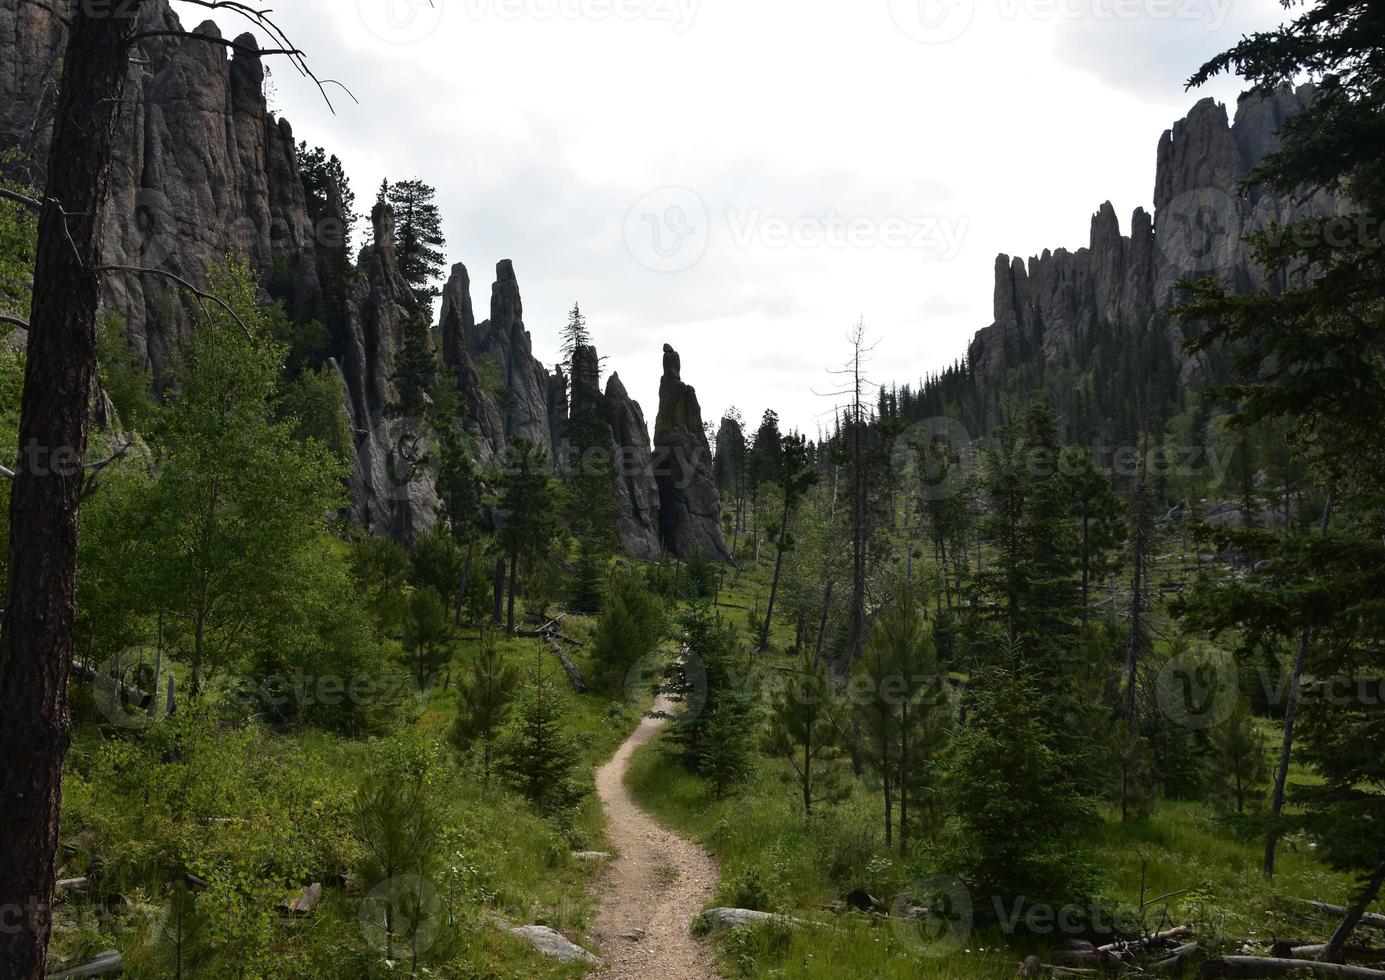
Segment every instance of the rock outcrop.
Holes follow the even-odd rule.
[[[116,150],[103,248],[110,265],[161,269],[205,288],[231,253],[243,260],[296,320],[321,319],[329,330],[328,356],[344,383],[344,410],[354,437],[357,462],[348,480],[353,520],[365,529],[406,541],[435,521],[437,499],[430,480],[412,460],[422,448],[408,430],[417,420],[389,418],[395,361],[409,319],[427,315],[404,280],[393,249],[393,219],[387,207],[374,209],[371,241],[353,270],[343,252],[348,221],[338,188],[328,186],[311,219],[291,126],[268,111],[263,89],[265,74],[254,36],[245,33],[229,58],[225,47],[192,39],[145,38],[134,57]],[[488,319],[476,323],[467,269],[457,264],[443,292],[439,334],[449,382],[456,384],[481,465],[490,465],[516,436],[542,447],[560,470],[565,464],[570,399],[587,399],[611,429],[620,544],[633,557],[656,558],[664,551],[725,553],[715,522],[715,488],[701,480],[709,460],[698,417],[688,431],[670,429],[677,457],[698,462],[667,484],[677,532],[661,537],[666,488],[657,480],[644,412],[613,373],[602,392],[596,351],[586,352],[570,378],[560,367],[551,372],[534,356],[514,267],[506,260],[497,263]],[[20,0],[0,0],[0,148],[17,151],[5,170],[37,186],[43,183],[64,40],[63,22],[43,6]],[[197,303],[165,278],[129,273],[107,277],[102,305],[124,318],[127,341],[150,368],[160,391],[173,382],[180,354],[200,313]],[[166,1],[141,7],[141,31],[183,30]],[[690,387],[678,412],[698,414]],[[220,38],[217,26],[208,20],[194,32]]]
[[[104,231],[104,256],[108,264],[163,269],[200,284],[234,252],[264,274],[277,266],[292,314],[310,308],[322,290],[316,271],[315,228],[308,216],[291,127],[268,112],[263,92],[264,70],[253,34],[235,38],[239,49],[228,60],[225,47],[195,40],[145,39],[133,59],[114,157],[110,200]],[[19,0],[0,0],[0,139],[0,144],[16,151],[19,159],[7,168],[36,185],[43,182],[64,39],[62,23],[42,6]],[[198,307],[165,278],[119,274],[106,277],[103,293],[105,307],[124,316],[127,338],[150,366],[160,387],[169,379]],[[178,31],[183,26],[165,2],[141,7],[141,31]],[[220,38],[219,29],[209,20],[194,32]]]
[[[611,374],[603,391],[600,386],[600,358],[593,347],[576,350],[569,375],[558,366],[552,373],[533,356],[530,337],[522,323],[522,303],[511,262],[500,262],[492,292],[491,319],[477,325],[472,312],[469,275],[464,265],[455,265],[443,295],[441,322],[445,364],[455,370],[466,409],[467,424],[483,464],[499,459],[511,437],[520,436],[546,448],[558,472],[566,473],[582,463],[571,448],[568,419],[589,409],[610,427],[616,473],[614,487],[620,548],[631,557],[651,559],[661,555],[659,532],[660,493],[654,475],[649,434],[641,407],[628,394],[617,374]]]
[[[983,384],[1009,367],[1055,358],[1080,349],[1096,329],[1109,329],[1128,338],[1144,330],[1167,330],[1175,351],[1183,336],[1161,315],[1175,303],[1177,281],[1216,273],[1239,289],[1274,289],[1252,262],[1242,236],[1273,221],[1289,221],[1305,213],[1336,213],[1340,202],[1323,193],[1300,205],[1262,189],[1241,195],[1237,183],[1278,144],[1277,131],[1285,119],[1302,109],[1314,95],[1311,86],[1280,90],[1268,98],[1245,98],[1238,105],[1234,125],[1229,123],[1225,106],[1206,98],[1159,139],[1152,216],[1141,207],[1133,212],[1128,235],[1122,235],[1114,208],[1106,201],[1092,217],[1088,246],[1072,252],[1062,247],[1025,260],[1001,254],[995,261],[994,324],[978,332],[969,349],[969,360]],[[1184,383],[1196,382],[1202,365],[1185,358],[1182,369]]]
[[[681,362],[678,353],[665,343],[659,405],[654,434],[654,470],[660,495],[660,532],[664,548],[683,557],[698,554],[712,558],[730,558],[720,525],[721,505],[712,470],[712,457],[695,389],[681,380]]]

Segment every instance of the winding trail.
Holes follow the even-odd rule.
[[[635,750],[652,740],[666,719],[647,718],[596,774],[596,785],[608,818],[607,837],[617,853],[597,889],[600,907],[593,930],[607,965],[596,975],[604,980],[704,980],[717,976],[709,946],[690,935],[689,924],[711,894],[719,877],[715,860],[699,846],[662,827],[634,802],[624,782]],[[669,707],[661,702],[656,709]]]

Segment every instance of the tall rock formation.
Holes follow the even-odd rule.
[[[191,39],[148,37],[137,45],[116,147],[103,253],[108,264],[164,270],[204,288],[230,252],[242,258],[295,319],[321,318],[330,331],[328,355],[345,385],[343,409],[355,438],[356,464],[348,480],[353,520],[366,529],[406,541],[435,520],[437,502],[430,477],[411,461],[414,420],[389,419],[395,359],[410,317],[426,316],[398,271],[390,211],[378,207],[372,215],[373,238],[351,270],[341,237],[349,223],[338,188],[329,187],[311,219],[290,125],[268,113],[263,87],[265,74],[254,36],[243,34],[229,59],[225,47]],[[521,436],[544,448],[561,468],[569,413],[569,379],[560,368],[550,372],[534,355],[513,266],[508,259],[497,264],[488,320],[476,323],[466,268],[456,265],[444,291],[440,327],[443,359],[464,403],[466,422],[484,466],[492,462],[512,437]],[[0,0],[0,149],[16,151],[6,173],[42,186],[65,39],[63,23],[49,9],[25,0]],[[653,558],[662,552],[660,515],[666,504],[654,470],[645,416],[614,374],[602,392],[593,351],[572,383],[574,398],[589,397],[610,428],[618,473],[615,484],[621,545],[632,556]],[[199,305],[163,277],[129,273],[110,276],[104,283],[103,307],[122,316],[128,343],[151,369],[160,390],[171,384]],[[141,7],[141,31],[183,30],[166,0]],[[703,549],[705,534],[678,533],[672,550]],[[689,513],[687,491],[670,482],[678,514]],[[696,505],[713,515],[704,487],[693,486]],[[217,25],[207,20],[194,32],[220,38]],[[700,435],[700,419],[681,440]]]
[[[1011,367],[1059,358],[1083,348],[1096,330],[1106,330],[1128,339],[1142,331],[1164,331],[1176,352],[1184,336],[1164,313],[1177,302],[1176,283],[1181,279],[1217,274],[1239,289],[1277,288],[1253,264],[1242,236],[1273,221],[1289,221],[1305,213],[1335,214],[1340,203],[1323,192],[1300,205],[1260,188],[1243,195],[1237,185],[1251,169],[1278,146],[1277,132],[1283,121],[1306,106],[1314,93],[1311,85],[1295,89],[1284,88],[1267,98],[1243,98],[1237,109],[1234,124],[1229,123],[1225,106],[1205,98],[1159,139],[1152,216],[1141,207],[1134,210],[1128,235],[1122,235],[1114,208],[1106,201],[1092,217],[1088,246],[1072,252],[1062,247],[1025,260],[1001,254],[995,261],[994,324],[978,332],[969,348],[969,360],[983,385]],[[1181,363],[1184,383],[1195,382],[1203,366],[1187,358]]]
[[[387,418],[386,408],[398,397],[392,380],[396,354],[402,346],[406,320],[420,315],[413,292],[400,273],[395,252],[393,216],[387,206],[377,205],[372,214],[373,237],[360,274],[353,279],[345,301],[345,343],[340,359],[334,358],[346,389],[346,409],[355,442],[356,464],[348,480],[354,522],[367,530],[407,541],[434,522],[438,501],[432,482],[417,463],[416,434],[423,430],[422,420]]]
[[[311,308],[320,294],[314,245],[315,233],[299,178],[292,127],[268,113],[263,90],[264,70],[253,34],[235,38],[240,49],[228,60],[225,47],[194,40],[150,38],[139,43],[131,68],[115,151],[108,216],[104,229],[104,255],[108,264],[162,269],[199,284],[233,251],[264,274],[277,267],[292,314]],[[43,182],[64,39],[63,25],[47,8],[22,0],[0,0],[0,139],[0,146],[17,151],[18,159],[7,168],[37,186]],[[127,339],[150,366],[160,386],[168,381],[198,306],[164,277],[108,275],[102,292],[105,307],[124,316]],[[165,2],[141,7],[141,31],[179,31],[182,24]],[[209,20],[194,31],[219,39],[219,29]]]
[[[721,505],[712,470],[712,456],[694,388],[681,380],[681,358],[670,345],[665,343],[659,405],[654,434],[654,468],[661,499],[660,525],[663,544],[671,552],[685,556],[697,554],[712,558],[730,558],[720,525]]]
[[[661,502],[653,468],[648,430],[640,405],[630,398],[617,374],[610,375],[603,393],[600,387],[600,360],[594,347],[576,351],[570,379],[559,366],[551,373],[532,354],[531,340],[522,323],[522,304],[511,262],[499,262],[492,292],[491,319],[476,325],[472,311],[469,276],[464,265],[455,265],[443,294],[441,325],[445,363],[456,372],[467,415],[466,424],[484,464],[501,457],[510,438],[518,435],[548,449],[555,468],[562,474],[581,464],[569,444],[568,419],[589,408],[611,428],[611,451],[616,471],[613,489],[617,503],[617,527],[622,551],[633,557],[651,559],[661,555],[658,518]]]

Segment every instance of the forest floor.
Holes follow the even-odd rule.
[[[663,827],[635,803],[625,782],[635,751],[653,740],[666,719],[649,717],[596,774],[596,785],[607,814],[606,835],[616,854],[597,890],[600,908],[593,928],[608,966],[597,975],[610,980],[702,980],[716,975],[711,948],[690,934],[691,919],[701,911],[719,879],[716,862],[703,848]],[[666,710],[671,706],[660,702],[655,710]]]

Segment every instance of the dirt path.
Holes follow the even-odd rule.
[[[689,921],[699,912],[717,882],[718,870],[712,857],[695,844],[663,828],[634,803],[624,782],[634,751],[654,738],[665,719],[647,718],[596,775],[596,784],[608,818],[607,837],[617,853],[598,889],[600,909],[593,929],[607,966],[596,975],[605,980],[704,980],[716,976],[708,944],[690,936]]]

